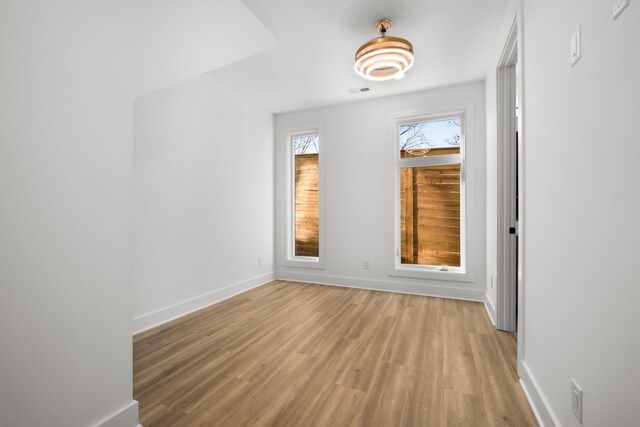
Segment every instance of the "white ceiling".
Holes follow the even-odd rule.
[[[241,0],[279,41],[278,46],[209,72],[210,76],[265,107],[270,111],[277,113],[408,92],[483,79],[488,69],[491,54],[494,50],[498,31],[510,0]],[[391,18],[394,24],[389,34],[407,38],[414,44],[416,63],[401,81],[370,82],[359,77],[353,71],[354,53],[360,45],[378,35],[372,25],[381,17]],[[361,87],[371,87],[371,92],[354,95],[347,90]],[[231,42],[223,33],[217,37],[220,43]]]
[[[279,44],[273,35],[247,7],[239,0],[140,0],[136,2],[136,38],[132,41],[137,80],[133,90],[136,97],[181,81],[191,78],[273,47]],[[228,43],[219,43],[222,35],[232,41]]]

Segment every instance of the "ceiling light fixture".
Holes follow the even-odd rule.
[[[357,74],[369,80],[380,81],[403,78],[407,70],[411,68],[414,62],[413,47],[409,41],[403,38],[395,37],[391,37],[386,35],[392,24],[391,19],[383,18],[376,22],[375,27],[380,36],[362,45],[357,51],[355,57],[355,64],[354,68]]]

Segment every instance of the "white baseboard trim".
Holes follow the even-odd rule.
[[[561,425],[557,418],[551,409],[546,398],[542,392],[538,383],[533,376],[528,366],[525,361],[520,361],[518,365],[518,374],[520,378],[520,384],[529,402],[533,412],[538,422],[541,427],[560,427]]]
[[[99,427],[135,427],[140,426],[139,421],[139,412],[138,401],[132,400],[130,404],[119,410],[114,414],[96,425]]]
[[[489,317],[494,327],[496,326],[496,315],[495,308],[487,294],[485,292],[485,297],[484,304]]]
[[[276,279],[326,285],[390,292],[446,298],[484,302],[484,290],[451,286],[436,285],[427,283],[421,284],[416,284],[399,282],[375,280],[341,276],[334,276],[319,274],[291,272],[276,272]]]
[[[261,286],[274,280],[274,272],[266,274],[249,279],[189,300],[178,303],[134,318],[133,321],[133,333],[136,334],[160,325],[229,298],[254,288]]]

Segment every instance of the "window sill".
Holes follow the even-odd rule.
[[[472,276],[468,271],[460,270],[441,271],[434,268],[426,268],[412,267],[406,266],[408,267],[397,267],[393,268],[388,272],[389,276],[414,278],[423,279],[429,279],[460,282],[475,282]]]
[[[297,257],[291,258],[286,260],[282,262],[282,265],[288,267],[306,268],[313,269],[324,269],[324,264],[319,258],[307,257]]]

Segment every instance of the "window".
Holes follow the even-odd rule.
[[[289,139],[289,148],[292,160],[291,169],[291,201],[290,206],[291,212],[290,233],[290,248],[289,259],[306,262],[317,263],[320,255],[320,204],[319,189],[320,185],[319,162],[319,150],[320,138],[318,130],[290,134]]]
[[[397,203],[397,254],[396,267],[426,271],[465,272],[464,232],[464,113],[452,114],[396,120],[396,141],[397,165],[396,174],[398,181],[396,197]]]

